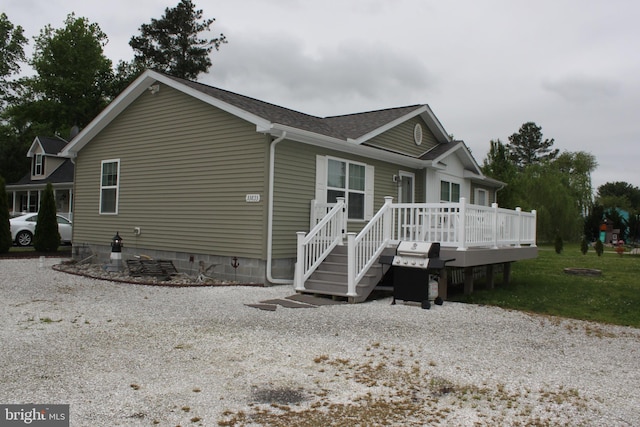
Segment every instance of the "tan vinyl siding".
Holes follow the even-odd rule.
[[[415,117],[373,138],[364,144],[407,155],[414,157],[418,157],[437,145],[437,142],[433,134],[428,128],[423,120],[419,117]],[[421,145],[416,145],[414,139],[414,128],[417,123],[422,125],[423,136]]]
[[[209,105],[162,85],[158,93],[145,92],[86,146],[80,151],[76,166],[74,241],[78,243],[108,243],[116,231],[120,232],[126,246],[232,256],[237,255],[265,258],[267,180],[265,164],[268,147],[267,137],[255,132],[255,126]],[[101,160],[120,159],[119,210],[118,215],[99,215],[99,208]],[[246,203],[246,194],[260,194],[261,202]],[[140,227],[142,232],[138,238],[133,233],[133,227]]]
[[[397,185],[393,180],[393,175],[398,175],[399,167],[393,164],[372,160],[367,158],[302,144],[286,140],[278,144],[275,157],[276,165],[274,207],[274,228],[273,251],[274,258],[295,257],[296,243],[296,232],[300,231],[309,232],[310,202],[315,196],[316,155],[326,155],[334,157],[373,165],[375,169],[374,213],[378,211],[384,202],[384,196],[392,196],[395,202],[397,198]],[[350,221],[348,225],[348,231],[357,232],[365,225],[366,221]],[[417,180],[424,175],[419,171],[415,171]],[[416,196],[419,201],[418,191],[424,191],[416,189]]]

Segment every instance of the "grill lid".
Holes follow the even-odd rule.
[[[404,241],[400,242],[396,250],[396,256],[415,258],[438,258],[440,251],[440,243],[436,242],[418,242]]]

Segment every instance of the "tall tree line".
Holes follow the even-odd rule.
[[[181,0],[176,7],[165,9],[163,16],[139,27],[140,35],[131,37],[129,44],[134,53],[132,61],[120,61],[116,66],[103,52],[109,39],[98,24],[70,12],[60,29],[49,24],[34,37],[33,56],[26,59],[24,48],[28,43],[21,26],[13,24],[5,13],[0,14],[0,176],[8,183],[16,182],[29,171],[29,162],[25,154],[36,136],[59,136],[67,140],[73,126],[83,128],[114,98],[145,69],[150,68],[178,77],[195,79],[202,73],[206,73],[212,65],[211,52],[228,41],[222,33],[216,38],[201,38],[200,34],[209,30],[215,19],[203,19],[203,11],[198,9],[191,0]],[[29,64],[36,74],[29,76],[19,76],[23,64]]]

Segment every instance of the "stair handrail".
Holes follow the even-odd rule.
[[[337,245],[342,244],[346,228],[346,206],[344,198],[339,197],[334,207],[308,233],[302,232],[297,232],[297,261],[295,271],[294,288],[299,291],[304,291],[304,283],[309,277],[318,267]]]
[[[356,286],[379,257],[388,244],[391,239],[392,222],[391,207],[393,197],[387,196],[384,204],[381,208],[371,219],[368,223],[357,235],[354,233],[347,233],[348,273],[348,283],[347,296],[352,297],[357,297]]]

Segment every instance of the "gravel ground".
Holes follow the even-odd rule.
[[[61,260],[47,258],[41,268],[38,260],[0,260],[1,318],[0,403],[70,403],[71,426],[310,425],[447,425],[540,425],[640,426],[640,330],[534,315],[488,307],[449,303],[425,311],[412,304],[390,305],[389,297],[365,303],[264,311],[244,305],[294,294],[290,287],[218,287],[174,288],[111,282],[67,274],[50,268]]]

